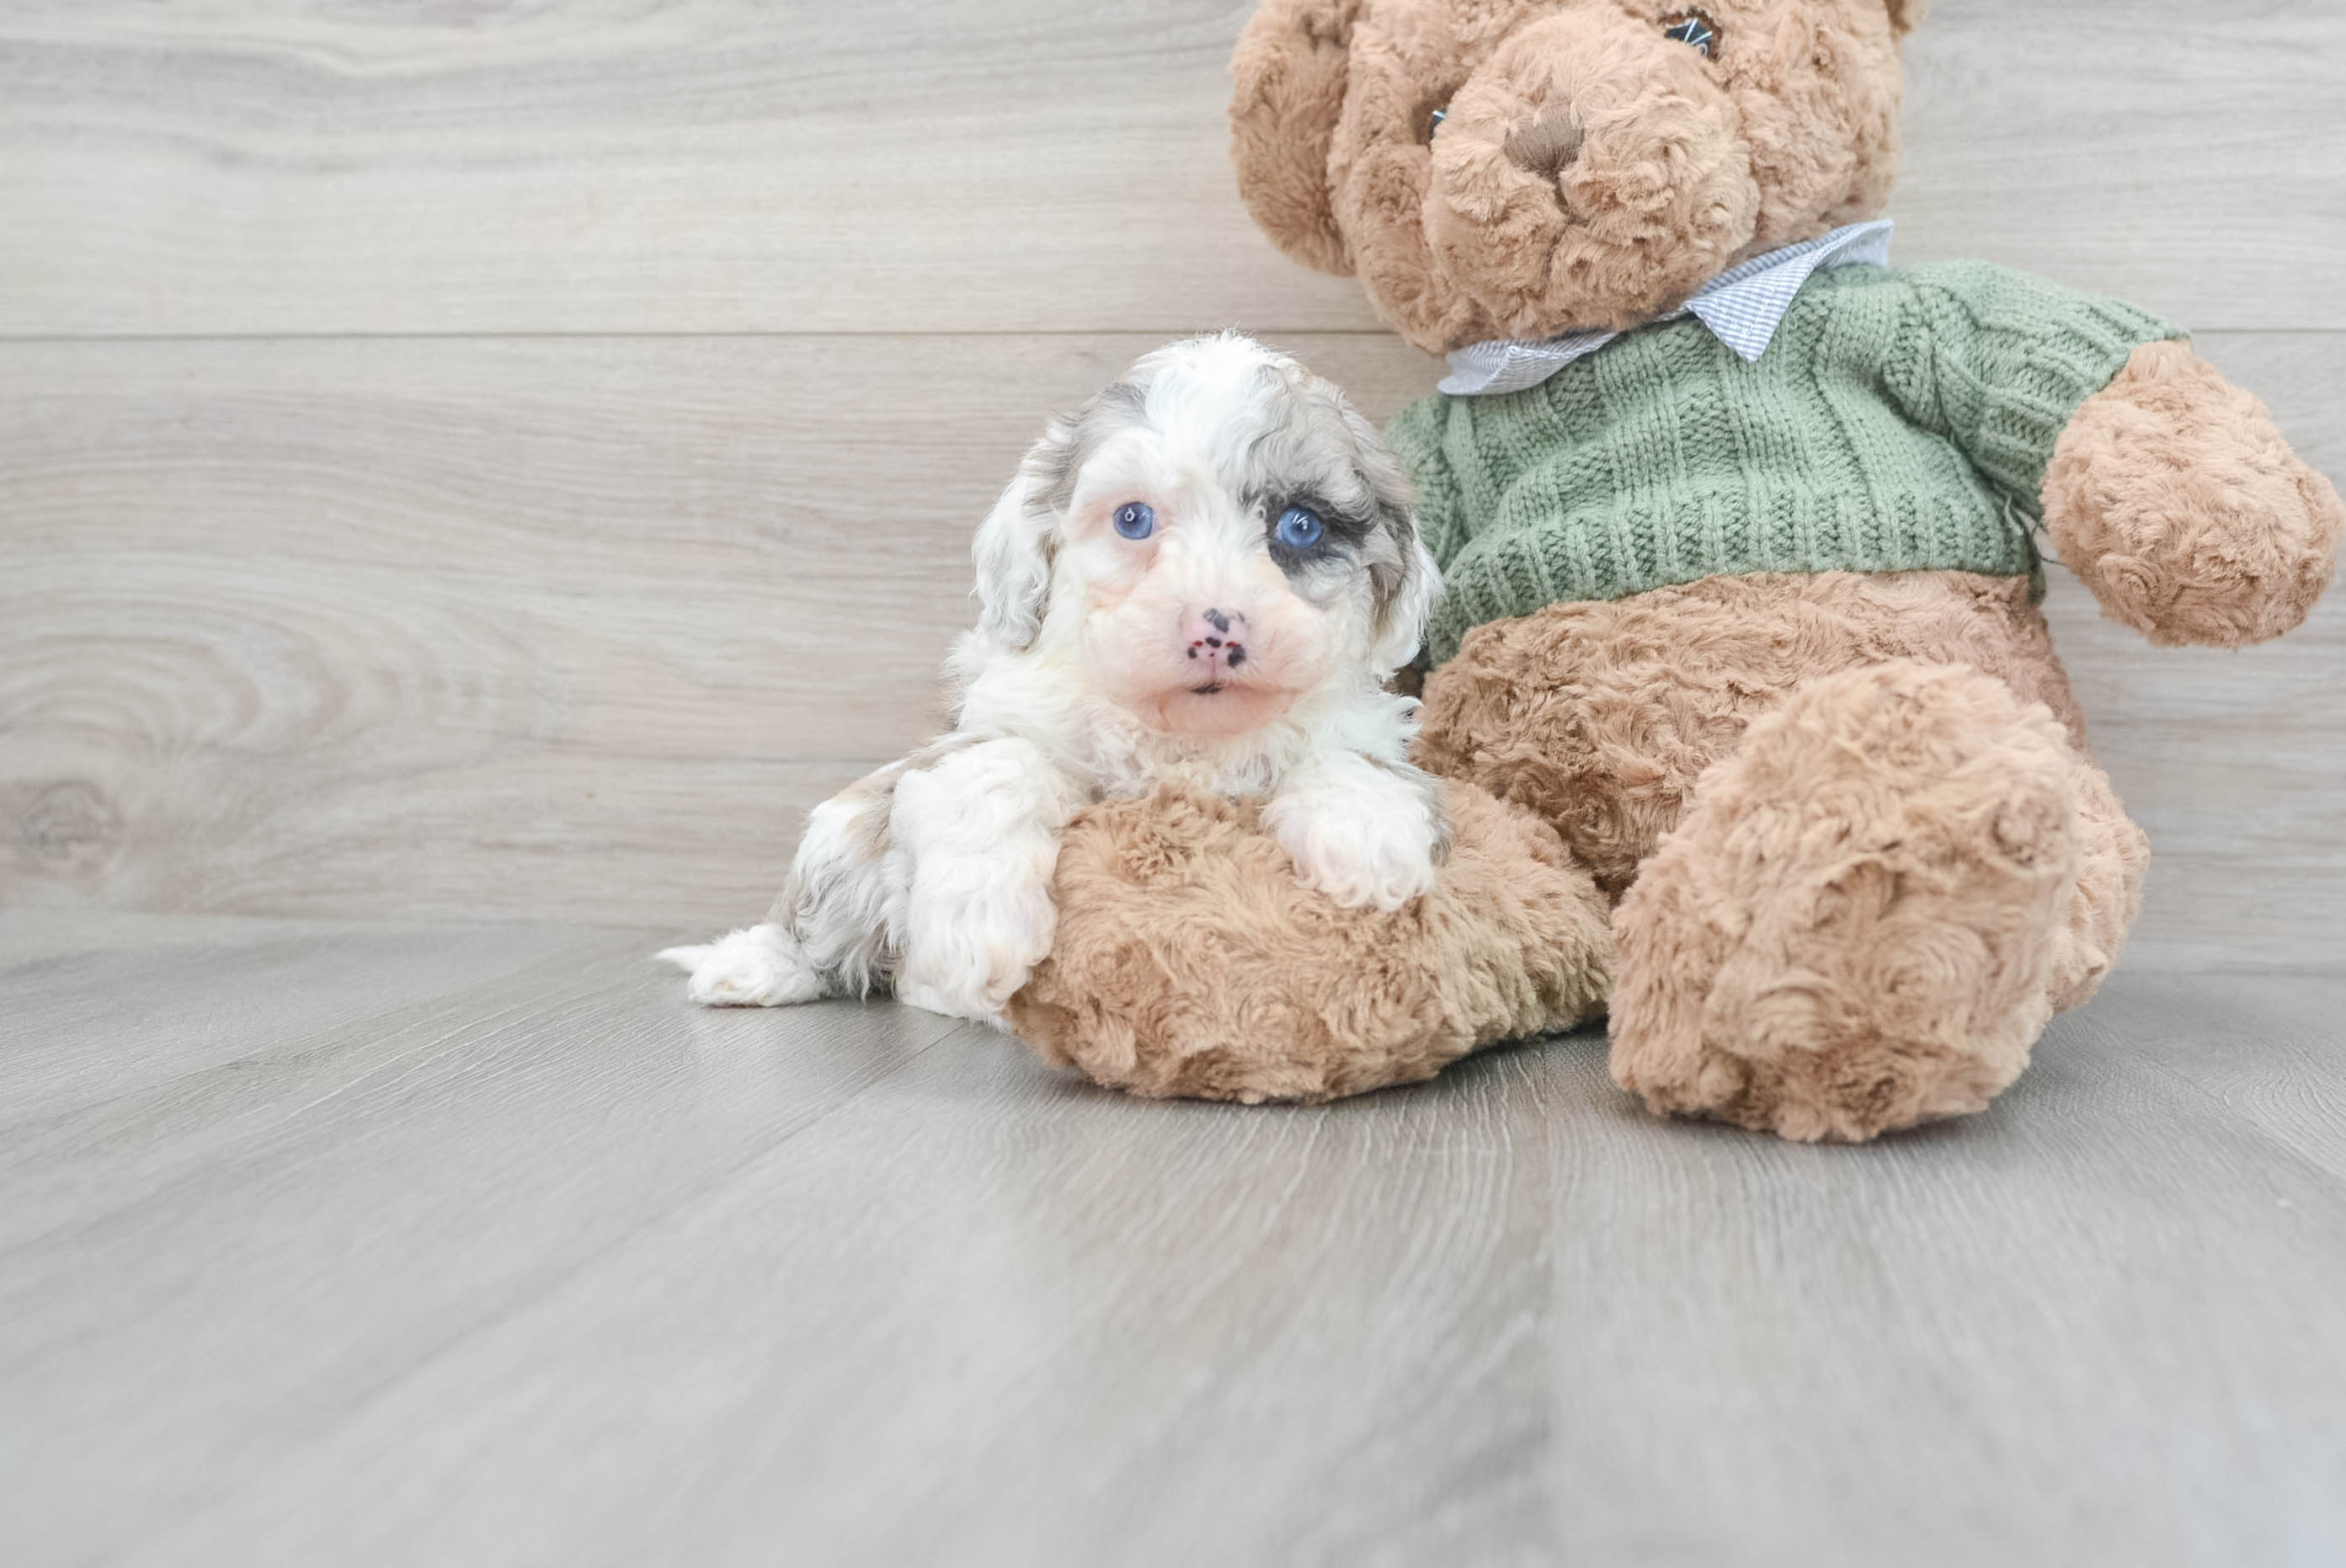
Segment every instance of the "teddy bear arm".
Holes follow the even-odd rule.
[[[2043,518],[2062,562],[2087,585],[2107,614],[2162,645],[2242,646],[2277,636],[2300,624],[2331,580],[2345,509],[2335,488],[2293,453],[2259,399],[2228,382],[2183,341],[2139,347],[2112,382],[2080,406],[2056,443],[2042,490]]]

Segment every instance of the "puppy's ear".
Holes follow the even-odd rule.
[[[1038,635],[1046,604],[1057,522],[1043,494],[1051,474],[1065,459],[1066,443],[1056,426],[1034,449],[976,532],[972,547],[981,635],[1011,652],[1028,648]]]
[[[1929,0],[1886,0],[1894,34],[1902,36],[1911,32],[1925,19]]]
[[[1353,271],[1349,249],[1333,218],[1328,161],[1347,86],[1351,33],[1362,0],[1265,0],[1245,29],[1233,55],[1232,152],[1240,194],[1260,228],[1289,256],[1316,269],[1341,275]]]
[[[1443,588],[1438,565],[1424,545],[1416,524],[1411,486],[1397,462],[1372,427],[1348,403],[1340,402],[1341,418],[1353,442],[1353,464],[1373,497],[1378,539],[1367,554],[1374,620],[1371,656],[1379,675],[1387,676],[1413,661],[1423,647],[1427,623]]]
[[[1101,443],[1119,428],[1145,419],[1148,375],[1154,355],[1127,377],[1094,395],[1074,412],[1054,420],[1025,456],[1015,477],[979,528],[973,544],[981,635],[1014,653],[1033,646],[1046,614],[1053,563],[1083,468]]]
[[[1423,646],[1427,623],[1443,588],[1438,567],[1411,524],[1397,576],[1389,588],[1380,592],[1378,637],[1372,655],[1379,674],[1388,676],[1414,660]]]

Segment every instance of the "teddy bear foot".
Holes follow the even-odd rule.
[[[1611,1016],[1613,1074],[1658,1113],[1709,1116],[1800,1141],[1861,1141],[1926,1121],[1979,1111],[2016,1077],[2055,1005],[2057,954],[2076,900],[2081,856],[2076,755],[2049,713],[1975,668],[1892,663],[1810,682],[1750,726],[1737,751],[1704,775],[1687,816],[1647,861],[1616,914],[1619,964]]]

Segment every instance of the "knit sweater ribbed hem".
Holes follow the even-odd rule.
[[[1747,364],[1696,320],[1657,324],[1631,333],[1523,392],[1481,397],[1432,396],[1403,412],[1387,433],[1421,490],[1420,526],[1443,573],[1445,594],[1428,633],[1431,657],[1446,661],[1473,626],[1564,602],[1616,598],[1715,575],[1772,572],[1956,570],[2002,576],[2035,574],[2038,494],[2055,444],[2080,404],[2112,381],[2138,346],[2184,334],[2138,309],[1986,263],[1954,261],[1901,270],[1857,265],[1821,273],[1802,290],[1760,361]]]

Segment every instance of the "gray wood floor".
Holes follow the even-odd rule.
[[[642,953],[670,932],[20,913],[0,919],[0,1548],[10,1563],[1255,1563],[2335,1564],[2346,1542],[2346,977],[2121,975],[2090,1011],[2057,1023],[2031,1073],[1989,1115],[1856,1152],[1648,1120],[1608,1085],[1596,1035],[1545,1042],[1473,1062],[1433,1085],[1311,1111],[1134,1104],[1057,1077],[1000,1036],[885,1004],[759,1013],[694,1011]]]

